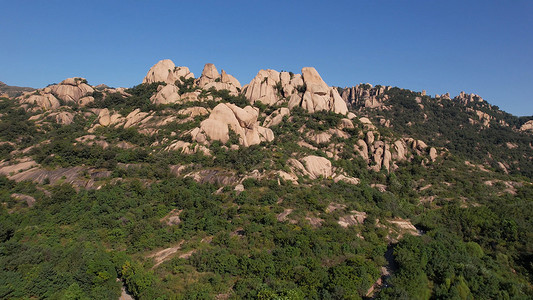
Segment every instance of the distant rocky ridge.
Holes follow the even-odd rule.
[[[349,105],[354,108],[384,108],[389,97],[386,93],[388,91],[393,87],[389,86],[383,86],[379,85],[373,86],[367,83],[362,83],[352,87],[339,88],[343,100]],[[452,99],[466,105],[469,103],[484,102],[484,100],[481,96],[472,93],[468,94],[462,91],[460,94]],[[433,96],[436,99],[451,99],[449,92],[441,95],[437,94]],[[420,96],[426,96],[426,91],[420,92]]]
[[[19,96],[25,92],[30,92],[36,89],[30,87],[26,87],[10,86],[0,81],[0,97],[15,97]]]

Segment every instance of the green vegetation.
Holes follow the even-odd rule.
[[[511,173],[533,178],[533,164],[531,158],[524,154],[531,151],[530,146],[533,142],[533,136],[520,133],[508,126],[500,124],[497,120],[501,120],[512,126],[520,126],[530,118],[517,118],[501,111],[496,107],[491,106],[485,102],[470,103],[465,105],[455,100],[436,99],[403,89],[393,88],[385,93],[391,98],[387,102],[391,109],[377,111],[370,109],[364,111],[370,114],[383,117],[391,121],[392,131],[403,136],[408,136],[428,142],[435,146],[448,148],[452,153],[464,159],[480,163],[487,163],[497,169],[497,162],[506,162]],[[489,126],[483,126],[475,110],[486,113],[494,119],[489,122]],[[415,100],[416,96],[420,98],[422,107]],[[517,146],[509,148],[507,142]]]
[[[532,138],[497,123],[501,118],[510,124],[520,124],[526,121],[506,115],[482,102],[466,106],[493,115],[489,128],[468,120],[478,116],[454,102],[421,97],[421,107],[414,98],[421,95],[397,88],[388,91],[391,109],[379,111],[380,116],[391,120],[392,128],[376,128],[375,135],[388,142],[408,135],[428,142],[429,146],[446,147],[435,162],[414,154],[409,161],[397,161],[393,171],[372,172],[354,148],[370,129],[354,120],[354,128],[342,128],[343,136],[334,135],[325,143],[315,142],[311,136],[338,128],[344,116],[328,112],[309,113],[297,107],[280,124],[272,127],[275,141],[239,148],[239,136],[231,130],[229,143],[212,142],[202,146],[191,138],[190,131],[208,116],[188,117],[177,112],[194,106],[212,109],[221,101],[244,107],[250,104],[244,97],[231,95],[228,91],[197,90],[192,79],[182,79],[177,83],[181,93],[199,91],[199,101],[154,106],[150,100],[160,83],[139,85],[127,90],[128,95],[95,93],[92,108],[70,107],[76,117],[71,125],[59,125],[46,111],[42,116],[19,109],[11,99],[0,99],[0,153],[4,166],[21,158],[32,158],[45,170],[78,167],[85,183],[50,178],[16,182],[0,175],[0,299],[118,299],[122,285],[137,299],[363,299],[380,277],[386,282],[370,296],[380,299],[532,299],[533,274],[533,193],[531,160],[527,155]],[[360,179],[357,185],[320,176],[314,180],[300,175],[296,185],[277,176],[277,171],[291,172],[288,160],[309,155],[330,157],[335,172]],[[106,107],[124,116],[138,107],[158,121],[171,119],[154,127],[95,126],[95,117],[89,109]],[[208,148],[210,155],[167,150],[177,140]],[[258,104],[261,120],[279,108]],[[496,170],[498,160],[513,166],[508,174]],[[393,225],[399,220],[412,222],[418,231]],[[489,165],[487,170],[465,164],[465,160]],[[382,274],[383,266],[393,272],[389,277]],[[234,189],[240,183],[245,190]],[[354,220],[357,213],[364,220]],[[510,150],[507,143],[517,144]],[[93,173],[105,174],[98,179]]]

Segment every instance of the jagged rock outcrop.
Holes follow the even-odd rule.
[[[342,118],[338,127],[340,129],[351,129],[355,128],[353,123],[350,119],[346,118]]]
[[[449,100],[451,99],[450,95],[447,91],[447,93],[441,95],[437,94],[436,94],[434,98],[438,99],[442,99]]]
[[[250,83],[244,87],[244,95],[252,104],[258,101],[267,105],[276,105],[284,97],[288,97],[295,93],[296,89],[304,85],[301,74],[293,74],[286,72],[276,72],[278,71],[267,69],[269,70],[260,70]]]
[[[117,113],[113,113],[113,114],[106,108],[104,108],[97,112],[98,116],[98,124],[102,126],[107,126],[114,125],[120,123],[124,121],[124,119],[121,115]]]
[[[336,88],[328,87],[314,68],[308,67],[302,68],[302,75],[306,89],[306,90],[302,98],[301,106],[305,109],[312,113],[316,111],[322,111],[320,110],[331,111],[341,114],[347,114],[348,110],[346,104],[339,94]]]
[[[186,78],[184,79],[194,78],[194,74],[190,71],[188,67],[176,67],[172,60],[168,59],[165,59],[160,61],[150,68],[150,69],[145,77],[144,76],[143,83],[164,82],[168,84],[173,84],[182,77]]]
[[[307,176],[312,179],[315,179],[321,176],[325,178],[329,178],[333,175],[333,171],[331,162],[326,158],[314,155],[310,155],[305,157],[300,160],[297,160],[292,158],[287,161],[289,165],[293,167],[295,172],[297,171]]]
[[[308,176],[310,179],[325,178],[332,178],[334,182],[342,181],[351,184],[360,184],[360,179],[351,177],[342,174],[343,170],[334,170],[329,159],[322,157],[313,155],[309,155],[299,160],[292,158],[287,161],[292,171],[292,173],[287,173],[283,171],[278,171],[278,174],[282,179],[291,181],[296,184],[297,178],[294,173],[298,173],[304,176]]]
[[[358,139],[354,146],[354,151],[360,155],[369,165],[369,169],[377,172],[384,168],[388,171],[398,168],[395,162],[399,161],[412,160],[412,154],[420,156],[429,156],[430,161],[435,161],[438,155],[438,153],[436,149],[432,147],[428,150],[428,146],[423,141],[410,138],[404,138],[394,141],[386,140],[382,140],[374,126],[370,123],[372,126],[366,128],[375,128],[373,129],[369,129],[364,136],[364,139]]]
[[[185,115],[193,118],[197,116],[201,116],[209,114],[209,112],[206,108],[202,107],[198,107],[197,106],[193,107],[190,107],[179,110],[177,113],[181,115]]]
[[[455,101],[459,101],[461,103],[465,104],[477,102],[482,102],[484,101],[482,97],[476,94],[470,93],[472,94],[466,94],[465,92],[461,91],[459,95],[455,97],[454,98]],[[448,97],[449,99],[449,95],[448,93]]]
[[[232,95],[238,95],[241,90],[241,85],[237,79],[231,75],[227,74],[223,69],[220,75],[214,64],[209,63],[204,66],[201,77],[196,82],[198,86],[204,89],[208,90],[211,88],[218,90],[229,90]]]
[[[248,146],[258,144],[263,141],[272,141],[274,138],[273,130],[260,126],[257,120],[258,116],[258,110],[250,106],[245,107],[244,109],[230,103],[219,103],[210,114],[208,119],[201,122],[200,127],[192,130],[191,134],[194,140],[201,143],[206,143],[210,140],[217,140],[223,143],[229,142],[230,136],[230,129],[234,131],[239,137],[239,143],[244,146]]]
[[[128,128],[141,122],[141,121],[146,123],[147,119],[146,117],[150,114],[146,112],[140,112],[142,111],[138,108],[137,108],[126,116],[126,123],[124,124],[124,128]]]
[[[407,146],[403,140],[399,140],[395,142],[394,143],[394,147],[395,153],[393,156],[394,159],[401,161],[406,159],[407,147]]]
[[[388,97],[385,93],[387,91],[392,87],[388,86],[379,86],[374,87],[369,84],[360,84],[353,87],[348,87],[343,89],[341,95],[342,99],[355,108],[363,107],[370,108],[377,108],[383,106]]]
[[[331,111],[341,114],[347,114],[348,112],[346,104],[340,96],[336,88],[330,87],[324,82],[316,70],[310,67],[306,67],[302,69],[302,75],[285,72],[279,72],[272,70],[260,70],[256,76],[244,89],[244,95],[252,104],[258,101],[267,105],[276,105],[283,101],[288,101],[288,105],[289,109],[300,106],[312,113],[318,111]]]

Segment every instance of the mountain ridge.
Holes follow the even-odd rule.
[[[16,97],[0,98],[0,198],[0,246],[5,250],[0,257],[1,297],[65,297],[74,293],[90,298],[116,299],[120,293],[119,278],[128,292],[138,299],[169,298],[306,298],[325,299],[374,297],[384,299],[421,296],[435,298],[462,294],[472,298],[531,297],[533,230],[531,221],[533,135],[526,120],[506,114],[475,95],[433,97],[401,88],[364,85],[343,89],[327,85],[314,68],[303,68],[301,74],[261,69],[250,83],[243,86],[234,77],[208,63],[198,79],[185,67],[178,67],[168,59],[151,66],[142,83],[131,88],[92,87],[85,78],[75,77]],[[49,273],[64,279],[46,284]],[[33,253],[46,258],[32,261]],[[41,275],[29,277],[30,271]]]

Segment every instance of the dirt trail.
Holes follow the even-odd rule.
[[[153,268],[155,268],[162,263],[170,258],[170,256],[174,254],[179,250],[181,249],[181,245],[182,245],[184,241],[182,239],[176,246],[164,249],[152,254],[145,256],[148,258],[154,258],[155,262],[156,262]]]

